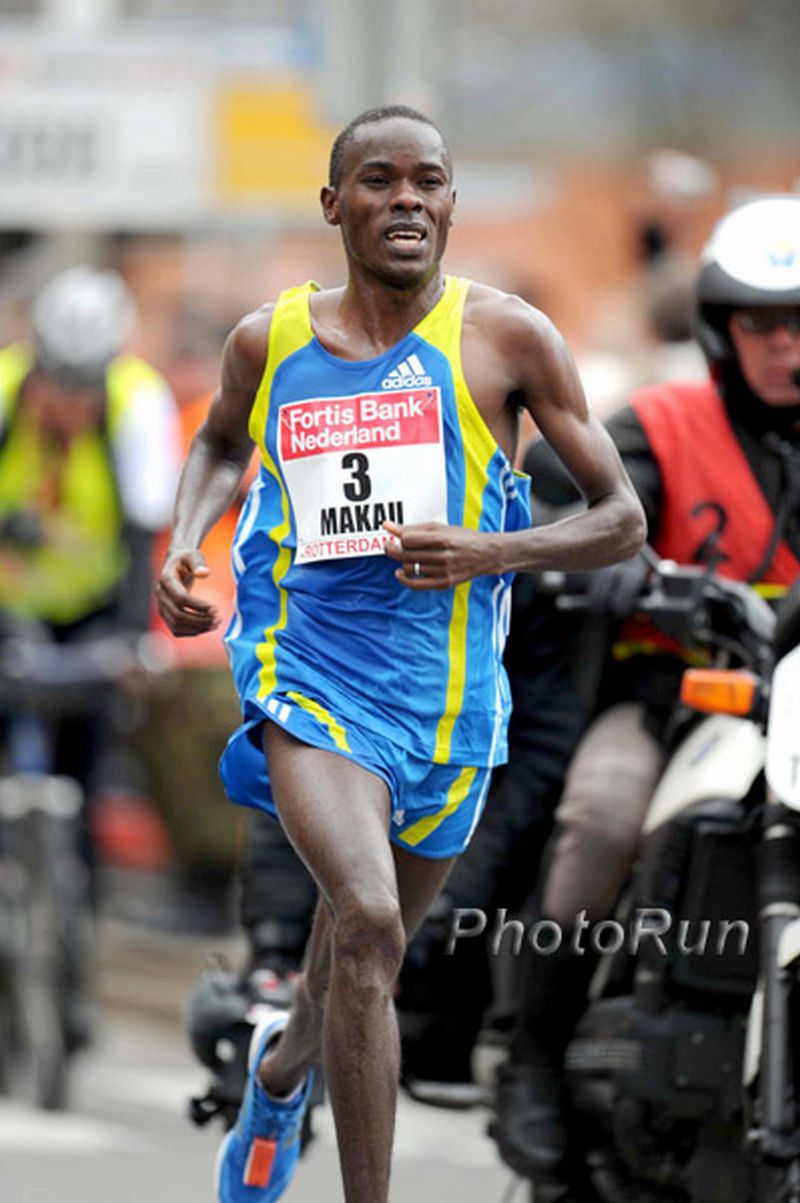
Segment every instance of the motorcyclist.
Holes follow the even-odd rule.
[[[695,288],[696,334],[709,363],[711,377],[703,383],[673,383],[639,391],[608,425],[647,513],[650,540],[660,557],[684,564],[711,563],[722,576],[749,582],[771,597],[783,592],[800,573],[800,198],[771,196],[749,202],[720,220],[704,250]],[[529,956],[524,972],[523,996],[507,1062],[499,1068],[495,1135],[502,1158],[527,1176],[557,1172],[567,1156],[560,1081],[564,1052],[585,1005],[593,966],[590,956],[574,956],[570,931],[582,911],[591,923],[610,916],[634,859],[650,795],[664,764],[663,725],[685,663],[678,650],[641,621],[630,619],[617,634],[610,671],[604,677],[602,710],[582,738],[569,770],[557,813],[558,835],[542,889],[542,914],[558,922],[566,936],[554,956]],[[648,571],[641,558],[594,576],[593,608],[623,618]]]
[[[149,364],[125,351],[135,320],[134,301],[119,274],[76,266],[52,279],[35,299],[30,316],[30,339],[0,349],[0,612],[17,620],[33,620],[59,644],[86,638],[89,632],[144,632],[151,618],[151,553],[154,534],[168,521],[179,468],[179,442],[174,402],[166,382]],[[104,703],[100,700],[85,712],[57,721],[53,735],[53,770],[78,780],[88,798],[105,738]],[[91,845],[87,815],[83,852],[91,865]]]
[[[514,989],[496,989],[490,952],[492,924],[482,933],[449,945],[453,915],[459,908],[478,909],[490,916],[536,911],[536,900],[531,895],[571,757],[594,709],[607,641],[604,623],[581,624],[560,609],[535,577],[522,574],[515,579],[506,664],[513,698],[509,763],[494,773],[489,803],[468,852],[461,858],[406,954],[398,999],[403,1051],[403,1083],[414,1099],[440,1106],[468,1106],[484,1100],[487,1091],[472,1075],[473,1054],[482,1028],[501,1035],[514,1020]],[[634,356],[624,370],[630,389],[671,378],[679,364],[681,375],[694,380],[707,374],[701,350],[691,337],[690,324],[694,270],[667,255],[663,252],[647,263],[646,313],[651,340],[641,358]],[[581,503],[580,495],[555,456],[548,456],[544,439],[530,450],[533,524],[544,523]],[[582,374],[588,366],[587,391],[606,416],[624,404],[628,396],[592,386],[596,373],[592,360],[578,362]]]

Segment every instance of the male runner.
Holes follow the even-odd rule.
[[[336,139],[321,201],[325,222],[341,229],[348,271],[346,286],[326,292],[309,283],[243,319],[229,338],[223,358],[222,383],[187,461],[176,505],[173,541],[158,587],[161,612],[176,635],[196,635],[219,622],[215,610],[192,591],[195,580],[207,574],[199,543],[230,502],[255,441],[263,463],[242,514],[232,553],[238,577],[238,610],[227,636],[245,719],[225,750],[221,773],[233,800],[275,812],[319,886],[320,899],[294,1008],[254,1037],[251,1077],[238,1122],[225,1141],[217,1170],[221,1203],[272,1203],[282,1195],[297,1161],[299,1132],[314,1063],[322,1058],[334,1112],[346,1203],[387,1203],[398,1074],[398,1038],[392,995],[406,944],[478,822],[492,766],[505,758],[508,689],[501,662],[511,578],[516,570],[595,568],[634,554],[644,538],[643,514],[610,441],[589,415],[571,357],[547,318],[518,299],[442,273],[441,264],[455,203],[450,155],[440,131],[421,113],[398,106],[360,114]],[[587,511],[535,532],[530,529],[525,485],[512,470],[519,411],[525,405],[585,491]]]

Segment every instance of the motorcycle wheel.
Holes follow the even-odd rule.
[[[800,1203],[800,1161],[796,1160],[788,1167],[759,1166],[756,1176],[756,1190],[754,1203]]]

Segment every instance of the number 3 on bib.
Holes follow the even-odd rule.
[[[279,452],[294,519],[297,542],[295,563],[381,554],[388,535],[381,527],[387,519],[400,523],[447,522],[447,499],[440,389],[427,389],[297,401],[282,405],[279,416]]]
[[[368,500],[372,490],[370,478],[368,474],[369,466],[369,460],[365,454],[358,452],[352,452],[345,455],[342,459],[342,468],[352,470],[352,481],[343,485],[344,494],[348,501],[361,502]]]

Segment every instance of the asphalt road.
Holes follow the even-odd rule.
[[[196,1130],[185,1117],[187,1097],[205,1084],[203,1070],[195,1064],[185,1042],[180,1021],[180,1003],[184,983],[180,974],[154,974],[152,949],[126,981],[109,958],[103,967],[101,1027],[94,1048],[75,1062],[72,1105],[66,1114],[46,1114],[0,1099],[0,1199],[5,1203],[213,1203],[213,1168],[222,1128]],[[522,1185],[514,1192],[510,1174],[501,1167],[485,1134],[486,1112],[457,1113],[426,1108],[403,1098],[400,1102],[391,1200],[397,1203],[523,1203],[526,1196]],[[284,1197],[285,1203],[342,1203],[331,1111],[326,1106],[316,1112],[317,1137]],[[156,982],[158,1006],[147,1006],[147,963]],[[169,947],[161,954],[169,961]]]

